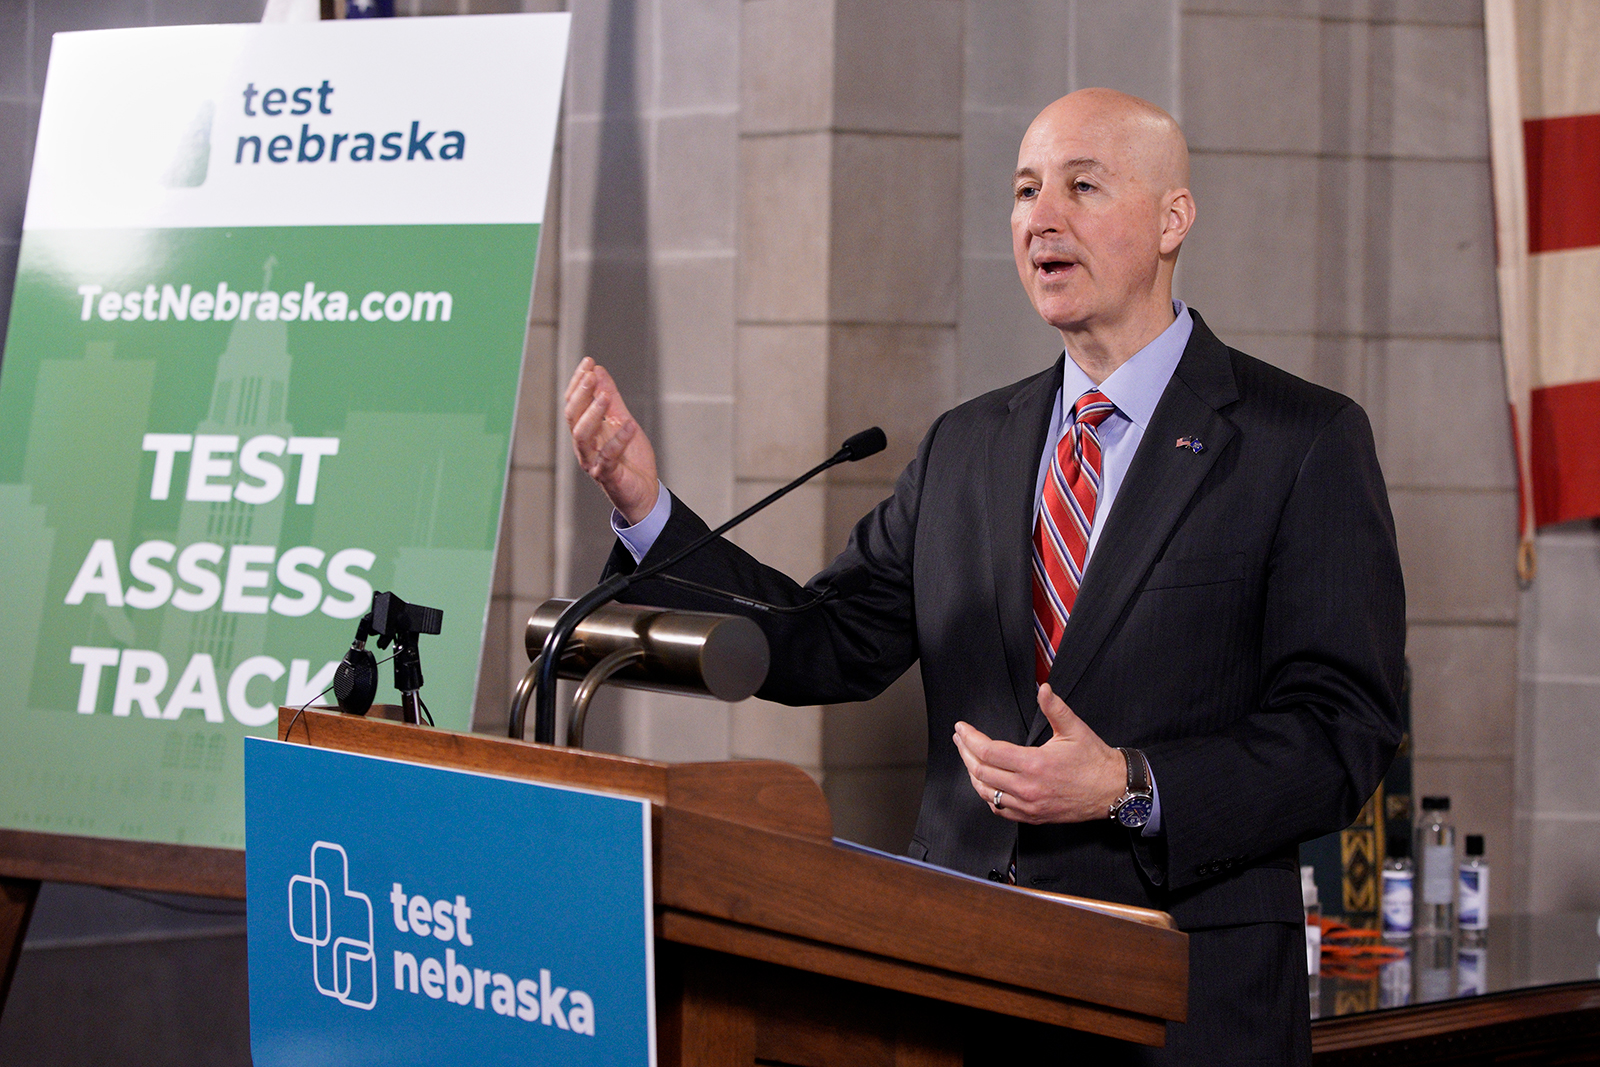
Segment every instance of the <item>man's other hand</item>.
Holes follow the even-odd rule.
[[[1082,822],[1108,818],[1110,805],[1124,794],[1127,779],[1125,758],[1118,750],[1107,745],[1044,684],[1038,690],[1039,706],[1054,730],[1054,736],[1041,747],[1027,747],[992,739],[965,722],[956,723],[954,739],[976,792],[1000,817],[1032,824]],[[1002,794],[997,805],[996,790]]]
[[[602,489],[628,525],[637,524],[653,510],[659,491],[657,465],[652,445],[627,408],[610,374],[587,356],[580,363],[566,389],[564,411],[579,465]]]

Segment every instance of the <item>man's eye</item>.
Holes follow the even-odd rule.
[[[1030,199],[1037,195],[1037,188],[1031,186],[1019,187],[1015,195],[1019,199]]]
[[[1095,187],[1091,182],[1081,179],[1074,182],[1073,187],[1076,192],[1082,193],[1094,191]]]

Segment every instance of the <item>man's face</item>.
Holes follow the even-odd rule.
[[[1064,331],[1090,330],[1117,322],[1155,294],[1163,223],[1162,190],[1153,189],[1147,174],[1149,167],[1136,125],[1119,116],[1107,117],[1069,98],[1040,115],[1023,139],[1013,189],[1014,203],[1011,221],[1014,253],[1021,280],[1036,310],[1048,323]]]

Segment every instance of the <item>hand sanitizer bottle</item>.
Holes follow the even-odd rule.
[[[1470,834],[1465,836],[1465,858],[1459,868],[1459,920],[1463,943],[1481,944],[1485,938],[1488,924],[1489,865],[1483,860],[1484,840],[1482,835]]]
[[[1397,834],[1387,837],[1386,848],[1387,857],[1381,875],[1381,930],[1384,938],[1397,940],[1409,938],[1412,932],[1414,915],[1414,869],[1410,854],[1410,842],[1404,835]]]

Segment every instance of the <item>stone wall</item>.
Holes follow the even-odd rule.
[[[1523,594],[1518,685],[1520,711],[1515,739],[1514,846],[1507,887],[1512,908],[1537,912],[1600,909],[1600,712],[1600,628],[1594,623],[1600,599],[1600,524],[1583,520],[1547,529],[1538,536],[1539,576],[1532,588]]]
[[[1188,0],[1183,15],[1184,122],[1193,152],[1199,219],[1184,256],[1180,291],[1230,344],[1359,400],[1371,416],[1394,511],[1407,588],[1408,654],[1414,674],[1413,724],[1416,792],[1450,794],[1459,830],[1485,833],[1492,862],[1511,859],[1517,600],[1514,572],[1515,483],[1498,335],[1480,2],[1271,4]],[[1511,906],[1509,877],[1493,881],[1495,911]]]

